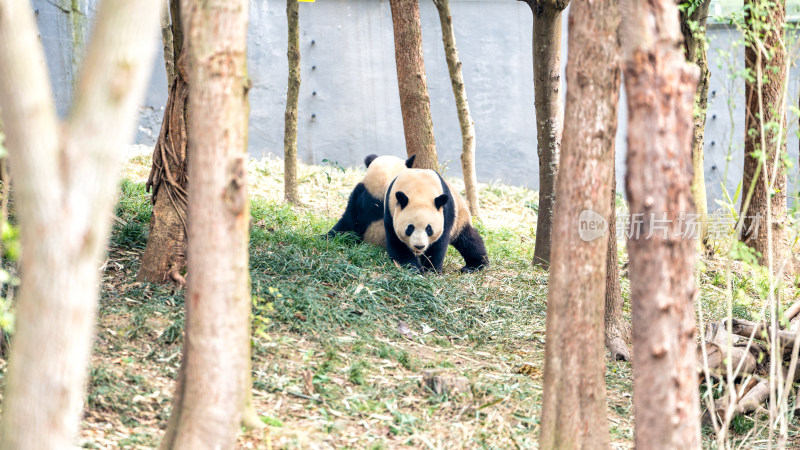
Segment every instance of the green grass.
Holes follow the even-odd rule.
[[[287,326],[293,331],[323,335],[344,328],[366,336],[378,330],[396,329],[398,321],[425,324],[443,334],[480,343],[510,338],[519,339],[536,319],[542,320],[545,308],[546,277],[529,269],[529,255],[520,250],[517,237],[505,230],[494,231],[482,230],[491,257],[502,262],[501,269],[516,271],[505,279],[503,289],[515,289],[515,295],[500,295],[491,273],[494,269],[471,275],[460,275],[457,270],[462,263],[458,254],[451,248],[445,262],[445,274],[421,276],[391,263],[383,249],[366,244],[355,243],[351,236],[343,236],[328,240],[317,238],[333,224],[329,219],[319,219],[313,214],[296,214],[288,206],[254,202],[252,212],[254,222],[264,224],[251,231],[251,274],[253,294],[271,302],[274,309],[270,317],[277,328]]]
[[[396,439],[407,444],[418,444],[417,433],[437,435],[439,426],[428,422],[432,416],[445,425],[444,418],[464,413],[463,398],[429,402],[415,377],[426,367],[466,373],[474,382],[475,407],[497,402],[468,417],[476,428],[468,440],[472,445],[497,446],[509,438],[492,432],[499,409],[515,411],[521,425],[508,431],[522,442],[533,442],[537,428],[524,421],[535,415],[540,397],[540,384],[502,368],[524,356],[497,358],[504,382],[481,378],[486,368],[471,362],[481,360],[493,365],[500,348],[518,349],[521,339],[543,344],[538,332],[544,328],[547,274],[531,269],[532,241],[522,243],[518,234],[509,229],[489,229],[478,224],[493,263],[489,269],[476,274],[460,275],[461,258],[452,248],[446,255],[444,275],[420,275],[391,263],[384,249],[361,243],[347,235],[328,240],[317,237],[327,231],[337,218],[256,198],[251,203],[250,271],[253,301],[254,389],[267,395],[298,395],[305,390],[301,373],[311,371],[314,401],[302,399],[314,412],[316,428],[334,436],[346,436],[351,425],[336,414],[354,414],[353,421],[364,415],[387,429],[389,438],[369,435],[356,448],[393,446]],[[94,410],[122,417],[139,416],[137,391],[152,391],[151,377],[131,376],[123,370],[130,365],[144,365],[165,384],[162,403],[167,406],[177,369],[184,322],[183,292],[172,287],[137,283],[133,280],[139,264],[137,256],[146,243],[151,204],[142,184],[125,181],[122,186],[109,257],[123,268],[107,274],[101,300],[101,328],[97,351],[106,357],[93,368],[88,406]],[[262,415],[271,427],[292,430],[292,417],[273,412]],[[414,333],[407,338],[397,330],[401,321]],[[133,432],[126,442],[135,445],[140,436]],[[541,348],[525,358],[541,359]],[[117,360],[118,354],[136,354],[130,359]],[[165,421],[168,411],[161,411],[155,419]],[[463,354],[466,360],[453,360],[454,353]],[[126,417],[120,423],[132,425]]]
[[[443,274],[418,274],[391,263],[384,249],[365,244],[348,235],[319,239],[336,222],[335,212],[324,214],[312,208],[294,208],[277,201],[255,198],[251,202],[250,270],[253,305],[253,383],[262,420],[277,434],[276,446],[312,447],[321,442],[340,448],[394,448],[400,446],[423,447],[457,441],[465,446],[487,448],[536,447],[542,398],[541,375],[516,375],[514,368],[524,362],[543,367],[547,274],[531,267],[533,239],[517,227],[476,225],[486,243],[492,266],[476,274],[459,274],[463,261],[452,248],[448,250]],[[106,272],[101,302],[101,323],[96,351],[104,357],[93,365],[88,406],[133,429],[125,444],[151,446],[134,421],[141,416],[150,417],[163,429],[179,361],[184,322],[183,290],[134,282],[139,253],[146,243],[151,204],[142,184],[124,181],[109,256],[118,269]],[[611,440],[616,445],[629,448],[633,439],[632,369],[629,363],[608,361],[606,370]],[[766,284],[763,273],[740,267],[732,273],[734,317],[757,318]],[[725,270],[718,265],[700,270],[699,300],[707,322],[725,317]],[[470,379],[470,393],[435,396],[420,386],[421,371],[428,369],[444,370]],[[748,417],[732,424],[733,434],[741,436],[753,422]],[[163,391],[145,408],[138,394]],[[503,197],[505,188],[493,184],[482,195]],[[622,292],[628,306],[630,285],[623,269]],[[522,202],[533,202],[536,196],[515,192]],[[713,430],[703,430],[705,443],[713,441]],[[400,334],[401,321],[412,334]],[[621,260],[626,260],[624,245],[619,247]]]
[[[135,183],[128,180],[122,180],[120,197],[115,209],[115,216],[119,219],[113,223],[112,244],[120,247],[135,248],[143,249],[147,242],[151,210],[149,195],[145,191],[145,185],[141,183]]]

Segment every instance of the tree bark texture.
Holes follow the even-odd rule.
[[[174,49],[173,28],[170,16],[170,9],[168,4],[165,4],[164,10],[162,13],[161,23],[162,45],[166,73],[168,86],[168,89],[171,90],[175,74],[175,62],[176,58]],[[178,0],[170,0],[174,2]]]
[[[690,15],[685,11],[681,11],[681,29],[683,36],[687,61],[697,65],[700,70],[700,76],[695,95],[695,102],[693,118],[692,162],[693,170],[692,194],[700,222],[700,238],[704,245],[708,245],[708,214],[706,190],[704,175],[704,134],[707,112],[710,75],[708,64],[706,46],[706,29],[709,10],[710,0],[702,0]]]
[[[624,299],[621,294],[616,227],[616,183],[614,169],[612,166],[611,189],[611,211],[608,222],[609,230],[609,237],[607,255],[605,308],[604,317],[605,344],[613,360],[619,360],[630,361],[632,357],[630,347],[632,340],[632,331],[631,324],[624,318]],[[619,83],[617,83],[616,100],[618,105],[619,93]],[[616,79],[619,80],[619,67],[616,72]],[[612,145],[612,161],[614,160]]]
[[[168,34],[162,30],[166,60],[171,53],[172,61],[167,63],[168,71],[171,64],[173,76],[170,80],[170,89],[159,136],[153,152],[151,170],[146,186],[153,204],[148,241],[142,256],[137,280],[155,283],[175,282],[182,285],[184,280],[181,274],[186,264],[186,251],[187,179],[187,105],[189,90],[188,78],[181,20],[179,0],[170,0],[171,23]]]
[[[442,36],[446,58],[455,99],[462,139],[462,147],[461,162],[467,202],[469,206],[470,212],[473,217],[480,217],[480,212],[477,188],[477,179],[475,163],[475,133],[474,124],[470,111],[461,67],[462,65],[458,53],[450,9],[449,0],[434,0],[439,16],[442,29]]]
[[[619,82],[617,33],[619,14],[616,0],[574,3],[569,17],[571,33],[567,67],[567,89],[565,130],[560,161],[561,173],[570,175],[558,178],[556,187],[559,200],[555,205],[553,236],[558,243],[553,249],[548,290],[543,404],[541,422],[540,449],[609,448],[608,424],[606,418],[605,355],[603,344],[603,316],[606,281],[608,233],[604,232],[596,236],[583,235],[580,228],[587,212],[590,218],[606,219],[611,215],[611,189],[614,163],[613,146],[616,128],[618,86]]]
[[[691,194],[692,172],[692,114],[698,70],[688,64],[682,51],[679,17],[675,0],[653,0],[646,2],[624,0],[621,4],[625,19],[621,23],[621,38],[629,116],[626,188],[631,218],[628,241],[635,358],[634,371],[635,444],[637,448],[660,449],[700,448],[699,404],[696,377],[694,351],[695,318],[694,313],[696,240],[686,235],[685,219],[695,211]]]
[[[560,73],[561,67],[561,45],[562,11],[569,5],[569,0],[526,0],[533,13],[533,60],[535,107],[535,112],[537,131],[537,150],[539,161],[539,203],[533,263],[544,268],[549,267],[552,242],[553,219],[560,147],[562,141],[563,119],[563,110]]]
[[[288,80],[287,99],[285,113],[284,154],[284,180],[285,200],[293,204],[298,204],[300,200],[298,191],[297,170],[297,131],[298,105],[300,82],[299,17],[299,2],[295,0],[287,0],[288,44],[287,56],[288,60]]]
[[[153,205],[148,241],[142,256],[140,268],[136,280],[156,283],[175,282],[182,283],[181,273],[186,265],[187,189],[187,113],[186,108],[189,91],[184,57],[176,62],[176,74],[171,87],[158,140],[154,149],[151,172],[145,188],[150,191]]]
[[[57,118],[42,46],[39,42],[34,15],[27,2],[1,0],[0,9],[0,110],[7,140],[23,254],[20,261],[21,285],[17,295],[16,330],[5,376],[0,449],[54,449],[71,447],[77,438],[97,306],[100,262],[109,238],[110,220],[117,192],[123,145],[130,141],[157,44],[147,37],[157,35],[162,3],[107,0],[99,4],[94,31],[77,79],[74,101],[63,124]]]
[[[752,188],[752,195],[749,205],[743,200],[741,211],[743,222],[741,241],[760,254],[759,264],[768,265],[769,248],[772,247],[773,267],[777,268],[785,258],[789,258],[787,206],[786,197],[786,173],[781,162],[776,172],[772,171],[776,161],[786,157],[786,63],[786,51],[781,42],[785,17],[785,2],[770,3],[768,7],[755,0],[748,0],[745,19],[751,32],[761,35],[763,50],[759,56],[752,38],[746,40],[745,55],[745,65],[755,81],[745,82],[745,98],[747,110],[745,125],[745,150],[742,191],[746,193]],[[771,232],[772,241],[770,246],[767,232],[768,201],[771,212],[772,224]],[[764,151],[766,163],[759,169],[758,159],[753,157],[753,152]],[[776,132],[776,124],[780,125],[780,133]],[[771,190],[766,187],[767,182],[771,185]],[[759,11],[754,17],[753,11]],[[773,56],[768,57],[765,51]]]
[[[417,155],[413,167],[436,170],[440,170],[436,151],[430,107],[430,98],[428,92],[424,64],[419,6],[418,0],[390,0],[393,25],[397,74],[401,108],[407,153],[408,156]]]
[[[187,308],[181,383],[177,388],[179,403],[174,405],[172,414],[179,414],[178,420],[170,420],[176,430],[166,432],[173,442],[162,442],[162,448],[233,448],[242,417],[249,377],[249,323],[250,305],[248,271],[248,241],[249,207],[246,179],[247,102],[246,43],[248,5],[246,1],[183,1],[184,27],[188,34],[189,67],[192,90],[189,97],[189,139],[192,157],[188,160],[192,178],[189,184],[188,263],[192,273],[188,278],[186,301]]]

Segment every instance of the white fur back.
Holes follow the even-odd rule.
[[[379,199],[383,199],[390,184],[395,177],[401,172],[406,169],[405,160],[394,156],[386,155],[375,158],[371,163],[362,182],[363,182],[368,192],[374,197]]]

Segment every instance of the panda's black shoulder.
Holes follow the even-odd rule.
[[[391,181],[386,191],[384,199],[384,215],[385,219],[391,219],[392,210],[389,207],[390,202],[389,199],[393,189],[394,183],[395,185],[396,178]]]
[[[452,228],[456,218],[456,200],[453,195],[448,185],[443,178],[438,172],[435,172],[438,177],[442,187],[443,193],[449,196],[449,201],[445,204],[443,208],[444,220],[444,228],[448,230]]]

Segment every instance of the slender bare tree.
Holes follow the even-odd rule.
[[[439,170],[438,157],[436,151],[424,63],[419,5],[419,0],[390,0],[393,25],[397,75],[407,154],[409,156],[416,155],[414,167]]]
[[[616,210],[616,180],[613,172],[612,174],[611,201],[611,210],[608,221],[609,227],[609,239],[607,255],[606,287],[604,320],[605,338],[605,344],[611,355],[612,360],[619,360],[630,361],[632,357],[630,347],[632,340],[632,326],[624,317],[624,299],[621,294],[620,275],[618,261]],[[616,94],[618,104],[619,84],[619,69],[616,69],[615,75],[618,80]],[[611,160],[614,161],[614,148],[612,143],[612,153]]]
[[[57,118],[43,50],[39,41],[33,13],[28,2],[0,0],[0,110],[7,140],[22,247],[20,274],[22,281],[17,297],[17,324],[4,384],[1,449],[51,449],[72,447],[77,437],[98,298],[99,267],[109,236],[111,215],[117,191],[124,144],[132,138],[138,110],[152,66],[162,3],[104,0],[98,8],[93,34],[78,76],[73,104],[62,124]]]
[[[169,0],[169,11],[162,24],[162,38],[169,85],[169,92],[159,136],[154,149],[151,171],[145,188],[151,192],[152,210],[148,241],[141,259],[141,265],[137,276],[137,280],[156,283],[175,282],[183,286],[184,278],[182,274],[186,264],[186,251],[187,179],[187,107],[189,89],[182,24],[180,17],[180,0]]]
[[[554,207],[556,196],[555,191],[563,126],[563,105],[561,89],[561,43],[562,11],[569,5],[569,0],[524,0],[530,7],[533,14],[533,60],[535,107],[537,131],[537,151],[539,159],[539,186],[540,190],[536,237],[533,264],[548,268],[550,263]]]
[[[550,449],[608,448],[609,440],[606,412],[605,363],[603,318],[605,301],[608,234],[601,226],[612,213],[613,148],[616,131],[619,76],[617,31],[619,20],[617,0],[574,2],[570,15],[571,26],[567,68],[567,88],[565,129],[559,164],[563,175],[557,178],[553,237],[559,244],[553,248],[548,289],[545,362],[540,447]]]
[[[475,134],[474,123],[471,116],[462,72],[461,68],[462,64],[459,58],[449,4],[449,0],[433,0],[437,8],[441,25],[445,53],[456,103],[462,138],[462,151],[461,158],[463,179],[465,184],[466,197],[472,217],[480,217],[475,160]]]
[[[189,168],[192,178],[189,184],[188,263],[192,273],[188,279],[186,299],[186,325],[183,360],[172,415],[161,448],[232,448],[243,416],[250,376],[249,339],[250,296],[249,292],[248,249],[249,202],[247,192],[246,146],[248,117],[247,93],[249,86],[246,69],[246,41],[248,14],[248,1],[183,0],[184,26],[187,32],[191,92],[189,98],[189,142],[191,153]]]
[[[297,172],[297,131],[298,105],[300,82],[299,17],[299,0],[287,0],[288,44],[287,56],[288,60],[288,79],[287,100],[285,112],[284,151],[284,182],[285,198],[289,203],[298,204],[300,200],[298,191]]]
[[[694,314],[696,242],[685,222],[694,212],[691,190],[692,178],[692,114],[698,73],[696,68],[687,63],[682,50],[679,14],[674,0],[621,0],[625,18],[621,23],[624,78],[629,112],[626,187],[631,219],[628,241],[634,345],[634,374],[635,442],[637,448],[660,449],[700,449],[700,430],[694,336],[695,326]]]
[[[697,212],[700,216],[700,239],[703,244],[708,246],[708,215],[707,200],[704,173],[704,152],[703,147],[710,78],[710,72],[708,66],[706,46],[706,31],[707,19],[709,12],[710,0],[702,0],[698,3],[694,2],[688,2],[689,9],[681,8],[681,30],[683,35],[686,57],[689,62],[697,65],[700,70],[700,78],[696,90],[694,113],[693,143],[692,152],[693,172],[692,193]]]

